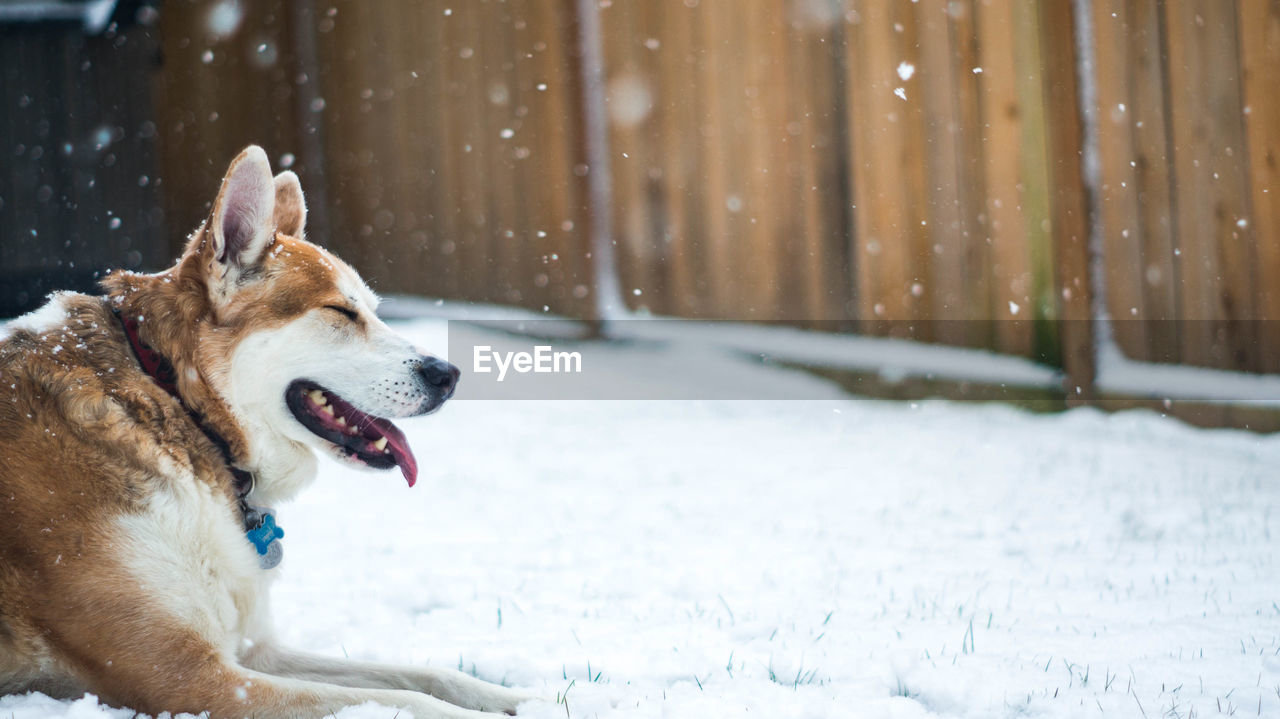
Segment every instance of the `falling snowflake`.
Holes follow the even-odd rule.
[[[235,34],[244,17],[244,11],[240,3],[235,0],[223,0],[211,8],[206,16],[206,27],[209,33],[219,40],[228,38]]]

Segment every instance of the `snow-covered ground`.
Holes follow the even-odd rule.
[[[808,376],[725,356],[706,364],[673,382],[696,383],[711,375],[800,386],[833,399],[795,401],[455,401],[434,417],[404,422],[423,469],[418,487],[407,489],[398,473],[362,474],[327,462],[318,483],[282,512],[286,557],[274,596],[281,637],[300,648],[355,658],[456,667],[545,696],[521,709],[529,717],[732,717],[1135,716],[1280,715],[1280,484],[1280,440],[1238,432],[1196,430],[1148,413],[1032,415],[1001,406],[852,400]],[[132,716],[87,699],[69,704],[34,696],[0,698],[0,718]],[[442,345],[443,322],[403,325],[427,346]],[[362,706],[340,717],[393,716],[396,710]]]

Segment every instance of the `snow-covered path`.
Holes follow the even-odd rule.
[[[531,689],[547,699],[521,708],[530,717],[1146,716],[1280,715],[1280,571],[1273,532],[1280,532],[1280,440],[1237,432],[1195,430],[1147,413],[1032,415],[999,406],[832,401],[455,401],[434,417],[403,423],[423,467],[419,486],[407,490],[397,473],[365,475],[326,462],[319,482],[282,513],[287,555],[274,596],[281,638],[304,649],[355,658],[461,667],[484,678]],[[87,700],[72,705],[37,697],[0,698],[0,718],[127,716]],[[725,357],[725,368],[791,382],[819,381]],[[404,326],[427,346],[440,345],[441,323],[422,322]],[[395,710],[362,706],[340,716],[392,716]]]

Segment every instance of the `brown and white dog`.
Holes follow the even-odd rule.
[[[524,695],[451,670],[381,666],[306,655],[278,647],[270,628],[267,593],[274,571],[246,532],[263,526],[259,507],[288,499],[312,480],[316,467],[313,450],[377,470],[399,467],[412,486],[418,467],[402,433],[386,419],[427,414],[452,396],[457,368],[418,351],[375,317],[376,298],[349,265],[302,238],[306,211],[297,177],[289,171],[273,177],[264,151],[252,145],[231,163],[208,220],[192,236],[177,265],[157,275],[116,272],[104,279],[105,297],[59,293],[43,308],[0,328],[0,695],[33,690],[68,698],[87,691],[142,712],[208,712],[211,717],[317,717],[369,701],[407,709],[420,719],[513,713]]]

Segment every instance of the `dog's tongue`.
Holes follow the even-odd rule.
[[[383,420],[374,422],[379,433],[387,439],[387,448],[395,459],[410,487],[415,485],[418,471],[416,460],[403,433],[391,422]]]

